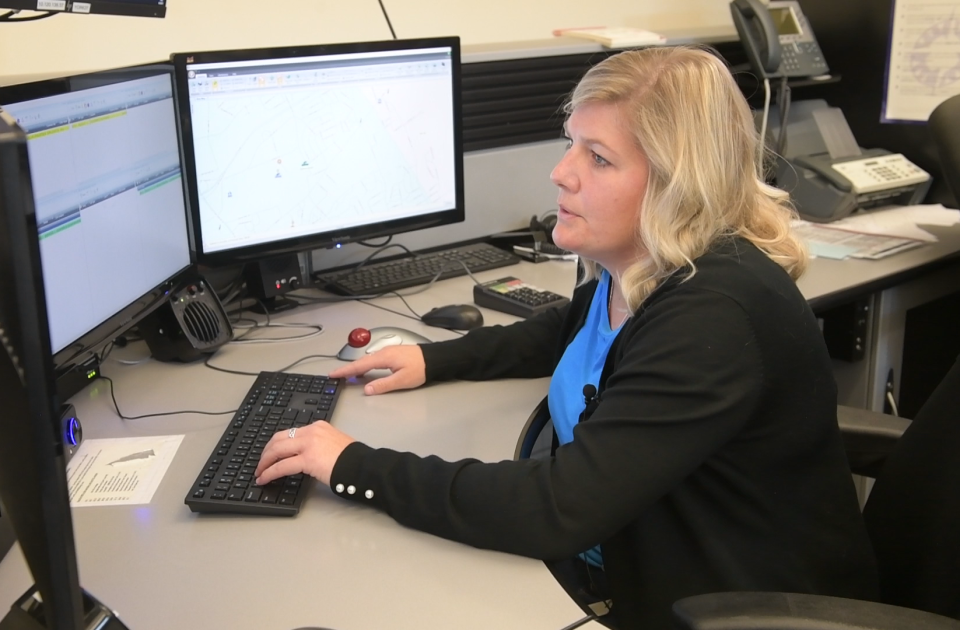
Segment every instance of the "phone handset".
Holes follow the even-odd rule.
[[[757,0],[732,0],[730,7],[733,20],[748,57],[751,67],[759,74],[761,79],[777,78],[781,63],[782,49],[777,28],[768,9]]]

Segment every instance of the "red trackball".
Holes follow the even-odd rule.
[[[355,348],[360,348],[365,346],[370,342],[371,334],[369,330],[362,328],[356,328],[349,333],[348,338],[348,345]]]

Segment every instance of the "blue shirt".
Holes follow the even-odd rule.
[[[583,389],[585,384],[592,384],[598,391],[600,378],[609,351],[620,329],[611,329],[609,322],[608,301],[611,280],[608,272],[602,271],[597,288],[590,306],[585,323],[565,350],[553,374],[548,395],[549,411],[560,445],[573,441],[573,430],[585,408]],[[596,566],[603,566],[600,551],[597,547],[582,554],[585,561]]]

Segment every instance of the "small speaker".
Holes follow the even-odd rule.
[[[232,339],[233,331],[225,310],[216,294],[203,279],[195,279],[173,292],[167,302],[142,321],[138,328],[155,359],[162,361],[188,362],[204,358]]]
[[[265,299],[277,297],[301,287],[299,257],[295,254],[288,255],[262,260],[250,263],[245,267],[244,272],[248,293],[251,297]]]

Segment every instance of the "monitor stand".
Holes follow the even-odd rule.
[[[5,617],[0,621],[0,630],[46,630],[47,626],[44,621],[43,604],[35,586],[30,588],[11,608]],[[82,591],[83,605],[83,621],[82,630],[130,630],[111,610],[85,591]]]

